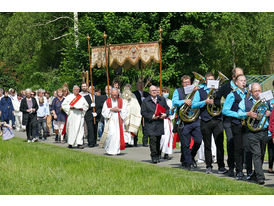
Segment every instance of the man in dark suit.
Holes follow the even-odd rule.
[[[99,117],[96,119],[100,120],[98,122],[98,139],[99,141],[101,137],[104,129],[104,119],[102,115],[101,114],[102,109],[105,101],[107,100],[108,96],[108,86],[105,86],[105,95],[97,96],[98,101],[97,105],[99,113]],[[112,87],[110,85],[109,87],[109,91],[111,91]]]
[[[25,125],[26,125],[26,129],[27,137],[28,142],[31,142],[31,135],[32,137],[32,142],[37,141],[36,135],[37,119],[37,115],[38,105],[36,99],[33,97],[31,97],[31,92],[33,92],[29,89],[27,89],[26,92],[26,97],[21,101],[20,110],[23,114],[23,119],[22,124]]]
[[[137,99],[140,106],[141,108],[142,102],[145,98],[149,96],[149,93],[148,93],[144,91],[143,90],[144,85],[142,81],[138,81],[136,86],[137,88],[137,90],[133,92]],[[149,146],[147,145],[148,143],[148,136],[149,135],[145,134],[144,129],[143,120],[141,124],[142,125],[143,139],[143,146],[145,147]],[[137,146],[138,138],[138,133],[134,138],[134,146]]]
[[[141,107],[141,113],[145,120],[145,129],[144,129],[146,133],[149,137],[150,143],[150,149],[151,153],[152,163],[157,164],[155,163],[160,162],[160,154],[161,156],[160,147],[160,143],[161,137],[164,133],[164,123],[163,119],[167,117],[169,113],[169,108],[166,102],[165,98],[161,97],[162,96],[157,96],[157,89],[156,87],[152,85],[149,90],[150,90],[150,96],[145,99],[144,100]],[[156,105],[159,104],[166,109],[166,111],[158,116],[155,113]]]
[[[104,94],[103,96],[97,96],[95,95],[95,91],[93,91],[94,95],[92,100],[92,90],[90,86],[89,90],[89,94],[84,97],[86,100],[89,106],[89,108],[86,113],[85,116],[85,122],[86,120],[88,134],[87,135],[88,145],[89,147],[93,147],[97,146],[97,132],[98,122],[99,122],[101,118],[102,106],[105,100]],[[93,112],[93,108],[95,108],[95,112]],[[94,121],[94,117],[95,119],[95,124]]]

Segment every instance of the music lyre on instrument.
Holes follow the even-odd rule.
[[[185,105],[182,105],[179,111],[179,115],[182,121],[187,122],[192,122],[196,120],[199,115],[200,109],[191,109],[191,105],[183,104]],[[193,72],[195,78],[193,82],[194,82],[195,86],[198,86],[198,82],[200,84],[204,82],[204,77],[201,75],[195,72]],[[192,91],[191,93],[186,96],[186,99],[190,99],[193,100],[194,96],[194,95],[196,91]]]
[[[214,105],[208,104],[207,105],[207,110],[210,115],[214,117],[215,116],[217,116],[221,114],[223,103],[224,105],[224,101],[221,98],[221,106],[220,108],[213,104]],[[218,72],[218,76],[217,80],[219,81],[219,87],[221,87],[221,86],[225,81],[229,80],[225,75],[220,72]],[[218,90],[219,89],[211,89],[208,94],[207,98],[209,99],[213,99],[213,101],[216,96],[216,94]]]

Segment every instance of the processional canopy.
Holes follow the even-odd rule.
[[[145,65],[149,64],[153,62],[158,64],[160,61],[160,51],[158,42],[150,42],[148,43],[143,43],[123,44],[109,45],[107,51],[108,52],[109,64],[110,67],[116,69],[122,66],[126,69],[133,67],[138,67],[140,61]],[[101,68],[101,67],[105,68],[106,66],[105,51],[105,47],[93,47],[92,50],[92,63],[91,61],[92,68],[96,67]]]

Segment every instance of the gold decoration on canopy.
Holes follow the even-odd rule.
[[[123,66],[123,68],[128,69],[132,67],[138,67],[139,63],[139,61],[143,61],[141,62],[146,65],[151,63],[152,62],[158,63],[160,60],[159,43],[157,42],[151,42],[147,43],[143,43],[115,45],[110,45],[108,50],[109,54],[109,66],[115,69],[116,69],[121,66]],[[93,67],[97,66],[98,68],[105,67],[105,52],[103,47],[93,47],[92,50],[92,67]]]

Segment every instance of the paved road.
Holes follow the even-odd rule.
[[[147,164],[151,164],[150,153],[150,151],[148,147],[143,147],[140,145],[137,147],[130,147],[125,149],[127,150],[122,151],[120,155],[114,156],[109,156],[110,158],[114,158],[130,160],[147,163]],[[179,161],[180,159],[180,150],[175,148],[174,153],[175,154],[169,155],[173,158],[170,160],[163,160],[159,163],[156,165],[158,166],[176,168],[181,168],[181,165]],[[274,187],[274,174],[271,174],[267,173],[268,166],[268,162],[265,162],[263,166],[265,173],[266,182],[265,180],[265,186],[270,187]],[[96,148],[90,148],[86,147],[83,149],[79,149],[79,152],[80,151],[101,155],[106,155],[105,150],[102,148],[94,147]],[[62,147],[67,147],[67,144],[63,144],[57,143],[54,142],[54,137],[52,136],[45,141],[41,141],[45,143],[56,145]],[[225,175],[221,174],[217,174],[218,170],[217,164],[213,164],[213,175],[218,176],[224,178],[230,178]],[[193,169],[194,171],[203,172],[205,173],[206,168],[204,163],[199,163],[197,168]],[[22,132],[15,132],[15,136],[18,137],[26,139],[26,134]]]

